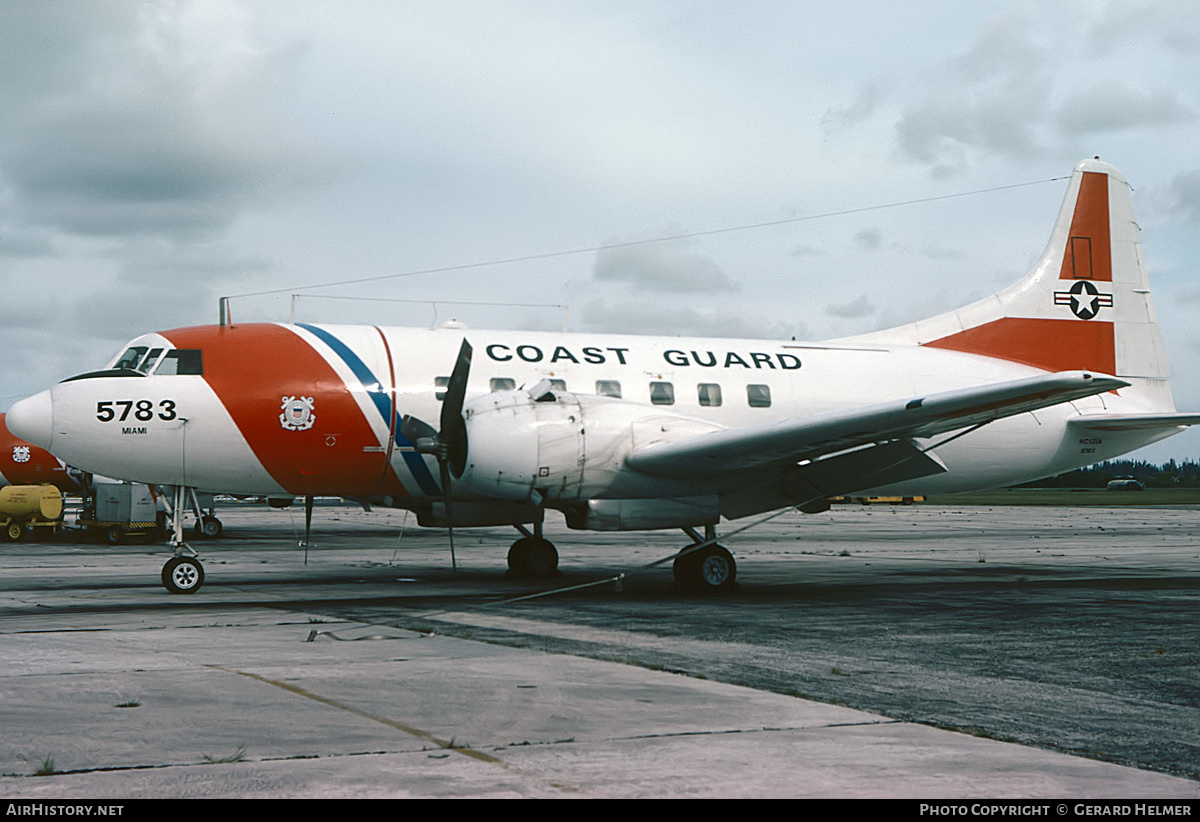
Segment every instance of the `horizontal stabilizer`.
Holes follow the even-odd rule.
[[[1128,383],[1114,377],[1084,372],[1062,372],[863,406],[744,428],[719,430],[665,443],[656,443],[634,451],[625,459],[632,468],[662,476],[716,476],[785,465],[853,448],[894,439],[929,437],[1125,387]]]
[[[1121,431],[1175,428],[1200,424],[1200,414],[1186,413],[1171,413],[1167,414],[1109,414],[1083,415],[1069,419],[1071,425],[1089,430],[1104,431]]]

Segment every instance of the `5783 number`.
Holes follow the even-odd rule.
[[[157,416],[161,420],[168,421],[176,418],[176,405],[175,401],[168,399],[161,400],[157,405],[157,413],[153,400],[141,400],[101,401],[97,403],[97,419],[102,422],[118,421],[123,422],[131,418],[141,421],[148,421]]]

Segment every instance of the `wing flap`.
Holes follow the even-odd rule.
[[[785,465],[873,443],[902,438],[929,437],[1128,386],[1125,380],[1076,370],[932,394],[907,400],[897,400],[749,427],[724,429],[665,443],[656,443],[634,451],[625,458],[628,465],[640,471],[663,476],[716,476]]]
[[[807,462],[784,471],[782,481],[775,472],[762,472],[762,480],[721,495],[721,514],[731,519],[797,505],[809,513],[828,509],[827,497],[850,494],[865,489],[929,476],[946,472],[946,466],[934,455],[922,450],[909,440],[895,440]]]

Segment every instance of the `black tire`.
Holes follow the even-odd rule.
[[[677,556],[673,563],[673,572],[675,583],[683,587],[690,586],[696,573],[694,569],[696,553],[690,553]]]
[[[104,540],[110,545],[119,545],[123,543],[126,534],[125,529],[120,526],[114,525],[104,530]]]
[[[203,565],[194,557],[179,556],[171,559],[165,564],[162,570],[161,579],[164,586],[169,592],[177,594],[188,594],[195,593],[203,585],[204,577]]]
[[[721,545],[710,545],[676,560],[675,567],[676,580],[685,588],[694,592],[708,594],[718,594],[727,592],[733,588],[736,577],[736,563],[731,553]]]
[[[220,537],[223,529],[222,523],[216,517],[208,516],[204,516],[195,523],[194,530],[197,535],[207,539],[215,539]]]
[[[522,537],[512,544],[507,555],[507,561],[510,573],[519,576],[527,576],[529,572],[529,547],[532,537]]]
[[[508,555],[508,562],[510,573],[519,576],[537,578],[552,576],[557,572],[559,557],[554,544],[547,540],[535,537],[522,537],[511,545]]]
[[[552,576],[557,572],[559,557],[555,546],[550,541],[534,537],[531,541],[528,551],[527,561],[530,575],[537,578]]]

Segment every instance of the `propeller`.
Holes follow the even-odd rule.
[[[452,566],[456,570],[453,530],[452,480],[461,477],[465,469],[467,454],[467,435],[463,409],[473,349],[465,338],[461,346],[444,395],[439,422],[440,430],[434,430],[429,424],[408,415],[402,419],[401,431],[416,447],[418,453],[434,455],[438,462],[443,501],[446,511]]]
[[[304,546],[305,550],[304,557],[304,564],[307,565],[308,550],[310,543],[312,515],[313,511],[314,497],[310,495],[305,497],[305,527]]]

